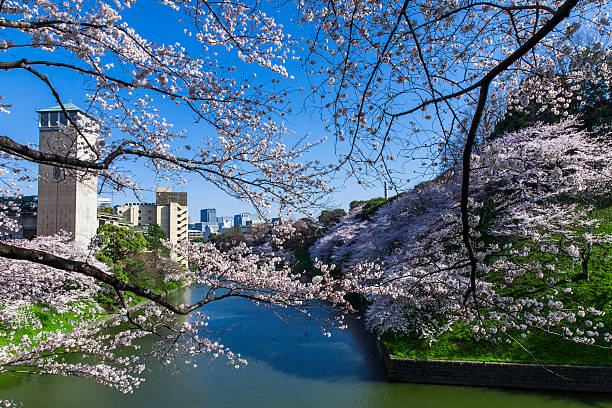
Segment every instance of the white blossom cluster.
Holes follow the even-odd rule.
[[[144,368],[136,356],[120,358],[113,353],[116,348],[131,346],[133,340],[147,333],[136,330],[111,334],[94,322],[101,310],[91,299],[101,288],[93,279],[83,275],[24,261],[15,261],[0,257],[0,281],[3,289],[0,294],[0,334],[3,344],[0,348],[0,373],[15,372],[61,375],[74,375],[91,379],[124,392],[130,392],[143,380],[137,376]],[[106,271],[106,267],[95,259],[91,250],[73,241],[66,234],[52,237],[41,237],[30,241],[24,240],[8,242],[17,247],[44,251],[66,259],[85,262]],[[46,330],[36,331],[43,327],[29,307],[33,305],[41,305],[45,311],[70,316],[69,325],[51,331]],[[67,358],[70,353],[82,356],[79,362]]]
[[[44,304],[48,307],[55,309],[58,313],[63,313],[72,308],[71,304],[77,304],[82,301],[90,299],[100,289],[92,278],[44,266],[37,267],[35,271],[30,271],[31,263],[0,258],[0,279],[3,289],[0,299],[0,322],[10,328],[15,329],[22,325],[40,326],[40,323],[26,310],[29,304]],[[40,237],[33,240],[3,241],[15,246],[46,251],[71,260],[84,260],[106,270],[106,266],[95,260],[92,252],[71,240],[69,234],[61,234],[50,237]]]

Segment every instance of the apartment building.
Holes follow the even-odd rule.
[[[125,221],[138,226],[145,226],[152,223],[156,223],[157,211],[155,203],[127,203],[116,207],[114,209],[115,214],[122,216]]]
[[[189,240],[188,225],[187,192],[172,192],[170,188],[162,187],[158,187],[156,193],[156,203],[129,203],[114,207],[114,213],[122,217],[125,221],[137,226],[143,227],[153,223],[159,224],[171,242],[180,242]]]

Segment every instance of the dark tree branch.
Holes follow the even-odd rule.
[[[43,251],[13,246],[0,241],[0,256],[9,259],[28,261],[38,264],[70,272],[78,273],[92,278],[99,282],[107,284],[117,291],[128,291],[151,301],[179,315],[185,315],[209,303],[231,297],[242,297],[258,302],[269,303],[269,301],[247,293],[228,292],[217,296],[207,297],[200,301],[187,306],[181,306],[169,301],[164,297],[152,292],[148,289],[132,283],[121,280],[86,262],[72,260],[60,257]]]
[[[475,141],[477,132],[487,100],[489,86],[494,79],[531,50],[562,21],[568,16],[579,0],[568,0],[559,7],[555,13],[534,35],[515,51],[490,71],[478,82],[480,90],[478,101],[465,144],[463,154],[461,197],[460,205],[461,209],[462,235],[463,242],[467,249],[471,267],[470,278],[471,285],[465,295],[465,301],[471,292],[477,308],[476,285],[477,262],[475,258],[470,240],[468,203],[470,180],[470,168],[471,156]]]
[[[514,11],[533,10],[537,12],[544,10],[553,15],[555,14],[555,10],[547,6],[539,4],[529,5],[516,5],[506,6],[490,2],[475,2],[452,10],[434,19],[421,24],[414,29],[417,30],[436,22],[441,21],[455,14],[477,7],[482,6],[500,9],[500,10],[508,12]]]

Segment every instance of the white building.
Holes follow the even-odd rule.
[[[233,227],[233,217],[227,216],[220,216],[222,217],[217,217],[217,219],[221,232],[230,228]]]
[[[141,226],[145,226],[152,223],[156,223],[157,211],[155,203],[129,203],[114,207],[115,214],[119,215],[128,222],[134,225]]]
[[[198,230],[188,230],[188,236],[190,241],[191,241],[198,238],[202,238],[202,231]]]
[[[159,224],[170,242],[180,242],[189,240],[188,227],[187,192],[172,192],[169,188],[161,187],[156,189],[156,203],[129,203],[115,207],[115,214],[119,215],[126,221],[137,226],[146,226],[153,223]]]

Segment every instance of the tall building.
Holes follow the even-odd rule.
[[[246,226],[248,221],[252,220],[251,219],[251,215],[248,213],[242,213],[234,215],[234,226]]]
[[[188,240],[189,221],[187,206],[187,192],[172,192],[170,188],[158,187],[156,194],[156,203],[129,203],[114,207],[114,213],[135,226],[146,226],[153,223],[160,225],[167,237],[172,242],[179,242]]]
[[[187,207],[187,192],[172,192],[169,187],[158,187],[156,191],[156,205],[164,205],[169,203],[174,202],[180,205],[180,206]]]
[[[222,216],[217,218],[220,230],[221,231],[231,228],[233,225],[233,218],[230,216]]]
[[[55,166],[39,164],[38,194],[37,235],[41,236],[52,235],[62,230],[71,233],[75,240],[87,242],[96,234],[97,224],[97,177],[93,174],[75,170],[69,170]],[[87,159],[92,153],[90,147],[96,144],[98,135],[88,114],[72,103],[63,105],[70,118],[82,124],[88,124],[88,130],[83,131],[84,137],[62,127],[68,125],[68,121],[60,106],[39,110],[39,147],[42,152],[51,153],[82,159]]]
[[[156,195],[156,223],[160,225],[171,242],[180,242],[188,240],[188,219],[187,196],[187,192],[172,192],[170,188],[162,187],[158,187]]]
[[[200,212],[200,222],[213,223],[217,223],[217,215],[216,210],[215,208],[211,208],[209,209],[202,209]]]

